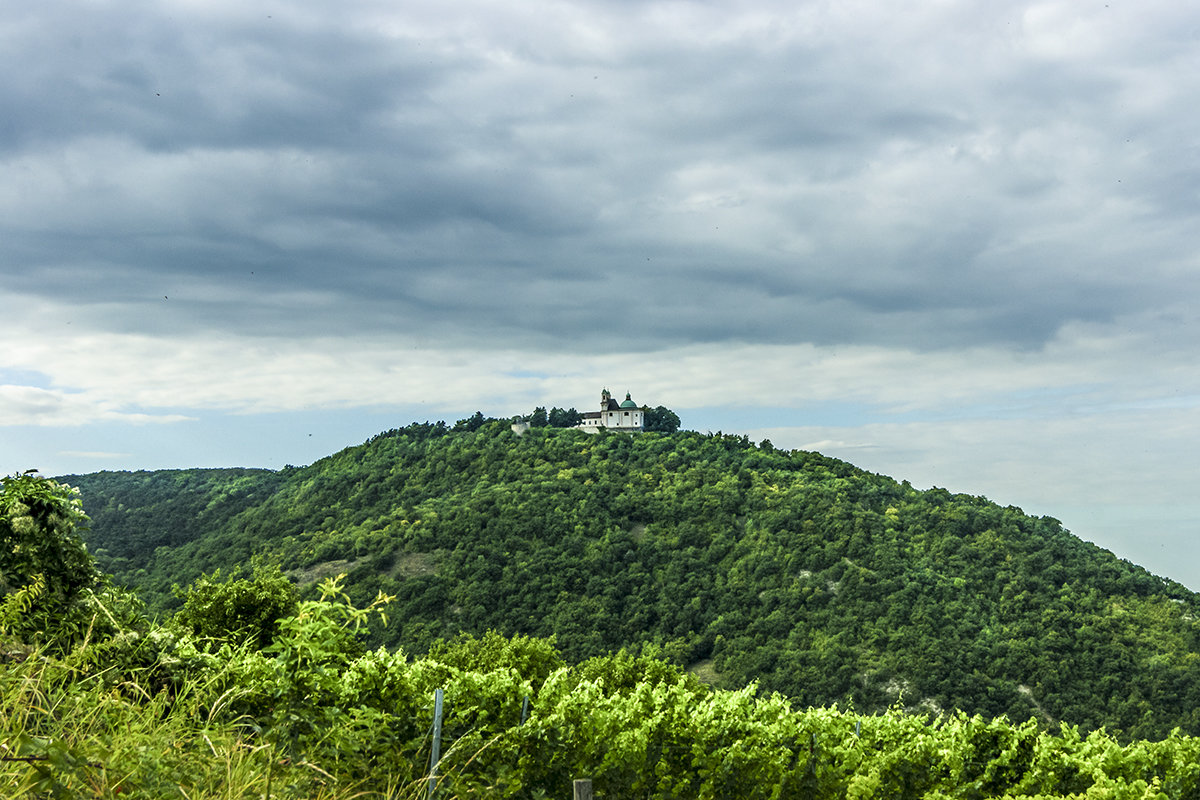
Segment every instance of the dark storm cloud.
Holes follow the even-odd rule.
[[[196,147],[360,147],[373,141],[388,124],[377,116],[401,104],[419,107],[423,90],[440,76],[453,73],[456,66],[406,41],[395,42],[340,29],[334,20],[302,21],[288,15],[187,13],[185,6],[173,14],[170,5],[121,3],[60,6],[25,7],[11,24],[5,55],[11,69],[0,94],[8,110],[1,140],[10,147],[43,147],[83,136],[127,138],[153,150],[183,150]]]
[[[1055,38],[1057,18],[965,6],[959,17],[894,16],[853,25],[806,7],[767,6],[727,20],[698,6],[596,4],[550,10],[474,8],[460,19],[441,21],[431,9],[375,9],[360,21],[317,6],[49,5],[25,8],[5,25],[0,160],[13,188],[0,226],[10,290],[73,299],[83,318],[118,329],[218,329],[251,333],[388,331],[574,348],[604,326],[661,345],[701,341],[872,343],[928,348],[988,343],[1037,348],[1068,323],[1105,321],[1170,302],[1195,281],[1177,273],[1197,257],[1186,231],[1195,220],[1200,157],[1175,104],[1196,94],[1190,81],[1147,100],[1142,66],[1127,51],[1071,52],[1081,34]],[[1175,43],[1161,59],[1185,57],[1186,43]]]

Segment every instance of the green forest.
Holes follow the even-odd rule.
[[[690,432],[596,435],[541,424],[516,437],[507,422],[476,416],[453,425],[421,423],[383,433],[306,467],[280,470],[192,470],[67,476],[92,519],[85,538],[101,569],[140,594],[153,614],[168,615],[183,603],[182,589],[205,574],[244,578],[251,563],[280,568],[310,600],[322,580],[345,573],[342,589],[354,604],[390,595],[389,626],[374,621],[363,630],[366,645],[420,654],[458,634],[550,637],[568,664],[626,649],[688,669],[714,687],[778,692],[801,707],[841,706],[872,715],[892,708],[1038,720],[1048,731],[1063,722],[1129,739],[1200,733],[1200,644],[1195,623],[1200,597],[1069,534],[1057,520],[940,489],[923,491],[815,452],[785,451],[739,436]]]
[[[617,650],[573,662],[548,638],[486,632],[433,640],[424,653],[367,644],[371,624],[404,628],[395,599],[381,592],[363,604],[352,601],[342,577],[325,579],[304,594],[278,567],[260,564],[244,578],[207,574],[177,592],[178,609],[166,617],[151,618],[138,598],[96,567],[77,533],[88,524],[79,489],[30,473],[0,478],[0,792],[7,798],[325,798],[568,798],[575,780],[588,779],[599,798],[971,798],[1193,798],[1200,795],[1200,740],[1177,730],[1159,739],[1121,741],[1108,731],[952,711],[915,713],[896,705],[870,714],[849,705],[812,706],[754,683],[734,689],[719,689],[656,653]],[[210,486],[235,483],[247,476],[224,472]]]

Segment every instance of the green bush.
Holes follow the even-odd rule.
[[[185,590],[177,590],[176,594],[183,599],[183,606],[174,616],[175,623],[199,637],[218,643],[249,640],[261,649],[274,642],[280,620],[295,613],[298,605],[296,588],[277,567],[269,568],[258,566],[251,578],[230,578],[223,580],[219,570],[199,578]]]
[[[428,654],[429,659],[463,670],[490,671],[501,669],[510,669],[533,683],[535,689],[540,687],[550,675],[566,665],[555,646],[553,637],[546,639],[521,635],[506,637],[494,630],[490,630],[481,636],[462,634],[451,640],[440,640],[434,643]]]

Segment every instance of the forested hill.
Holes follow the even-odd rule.
[[[1200,597],[1067,533],[1058,521],[939,489],[924,491],[816,453],[778,450],[742,437],[694,433],[588,436],[570,429],[535,428],[518,438],[506,423],[488,422],[474,430],[422,424],[388,432],[303,468],[89,474],[62,478],[80,489],[93,523],[87,539],[102,568],[141,590],[153,608],[171,604],[170,587],[206,572],[243,568],[256,555],[277,561],[301,583],[346,571],[352,595],[364,601],[380,590],[396,596],[380,640],[414,652],[459,631],[553,635],[568,660],[628,646],[668,657],[719,683],[736,686],[754,679],[812,706],[851,701],[860,712],[902,704],[1110,728],[1131,736],[1158,737],[1177,727],[1200,734]]]

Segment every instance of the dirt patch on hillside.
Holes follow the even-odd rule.
[[[342,573],[350,572],[355,562],[342,559],[317,563],[304,569],[288,571],[287,576],[300,586],[308,585]]]
[[[397,554],[389,574],[394,578],[403,579],[430,575],[436,572],[437,565],[435,557],[430,553],[413,552],[409,553]]]
[[[687,671],[695,675],[698,679],[707,684],[712,685],[717,685],[720,680],[720,676],[714,667],[714,663],[712,659],[706,659],[695,662],[687,667]]]

